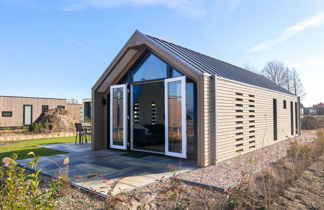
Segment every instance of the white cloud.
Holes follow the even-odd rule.
[[[205,12],[200,5],[204,0],[66,0],[66,3],[62,10],[69,11],[80,10],[85,9],[90,7],[99,8],[105,7],[108,8],[112,7],[131,6],[162,6],[180,11],[185,15],[193,18],[198,17],[205,14]]]
[[[259,51],[266,50],[280,43],[285,41],[301,32],[306,29],[324,24],[324,13],[320,13],[302,21],[292,26],[287,28],[281,35],[276,38],[271,40],[267,40],[258,44],[250,49],[249,52],[255,52]]]

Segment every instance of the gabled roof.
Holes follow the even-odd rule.
[[[236,66],[197,52],[178,45],[168,42],[152,36],[146,35],[150,39],[157,43],[185,62],[192,66],[194,68],[204,73],[214,74],[221,77],[260,87],[269,89],[293,95],[293,94],[284,88],[274,83],[265,77],[263,76]]]

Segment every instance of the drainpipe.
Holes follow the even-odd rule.
[[[298,121],[299,125],[298,123],[298,135],[301,135],[301,108],[300,103],[301,105],[300,101],[300,97],[297,97],[298,105],[298,119],[299,117]]]

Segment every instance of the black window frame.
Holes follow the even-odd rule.
[[[42,114],[43,113],[49,110],[49,105],[42,105],[41,110]],[[44,108],[46,109],[44,112]],[[47,108],[45,108],[45,107],[46,107]]]
[[[65,106],[63,105],[58,105],[57,108],[58,110],[60,108],[65,109]]]
[[[13,116],[13,112],[11,111],[2,111],[2,112],[1,116],[4,117],[12,117]],[[9,113],[9,114],[11,116],[5,115]]]
[[[285,100],[283,100],[283,109],[287,109],[287,101]]]
[[[23,125],[25,126],[29,126],[33,124],[33,105],[31,104],[24,104],[23,107]],[[31,124],[25,124],[25,107],[26,107],[29,106],[31,107]]]

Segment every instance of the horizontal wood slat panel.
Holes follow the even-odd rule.
[[[218,77],[217,80],[217,88],[216,92],[217,104],[216,116],[217,132],[216,136],[217,140],[217,161],[224,160],[266,146],[273,144],[286,139],[287,137],[291,137],[290,133],[291,129],[290,118],[290,108],[288,105],[290,101],[297,102],[297,97],[283,93],[247,85]],[[277,130],[278,140],[274,140],[273,133],[273,98],[277,99]],[[283,109],[283,100],[287,100],[287,109]],[[242,148],[244,152],[238,153],[235,151]],[[240,133],[243,132],[243,135],[235,135],[236,133]],[[237,144],[243,144],[242,146],[236,147]],[[249,128],[250,124],[254,126],[254,128]],[[235,110],[243,110],[243,112],[238,112]],[[235,129],[238,127],[243,127],[243,129]],[[243,123],[235,123],[240,120]],[[240,138],[244,140],[235,141]],[[242,118],[238,118],[237,116],[243,116]],[[249,136],[254,136],[253,138],[249,138]],[[250,133],[249,131],[255,131]]]

